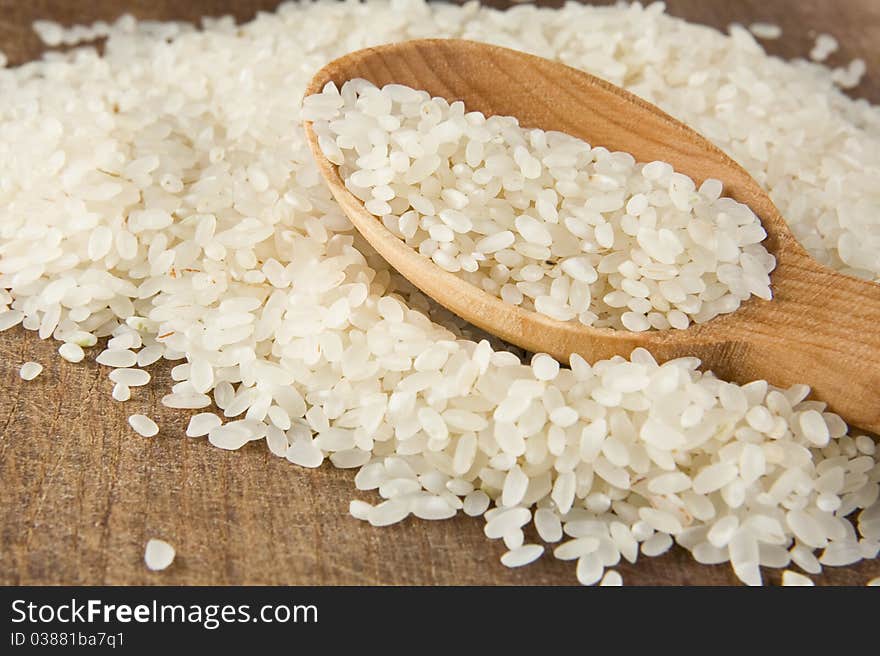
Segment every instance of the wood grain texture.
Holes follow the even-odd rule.
[[[529,351],[548,353],[566,363],[574,352],[591,361],[630,354],[636,346],[647,348],[660,362],[689,355],[701,358],[704,367],[742,384],[761,378],[783,388],[802,382],[848,422],[867,430],[880,433],[880,354],[880,285],[841,275],[818,263],[800,246],[768,195],[749,174],[716,146],[657,107],[605,81],[565,65],[506,48],[458,39],[422,39],[358,50],[326,64],[314,77],[305,95],[318,94],[329,81],[340,87],[349,80],[363,77],[379,87],[395,83],[422,90],[451,102],[463,101],[467,110],[491,115],[515,115],[524,127],[564,132],[598,146],[630,153],[640,162],[665,161],[700,184],[709,177],[723,181],[725,194],[747,205],[760,217],[768,235],[765,245],[778,261],[771,278],[773,302],[750,298],[737,311],[683,330],[633,332],[585,326],[576,321],[562,322],[508,303],[436,265],[398,238],[347,189],[336,167],[323,155],[310,121],[305,124],[311,150],[332,193],[358,230],[386,260],[426,294],[471,323]]]
[[[94,350],[80,366],[59,360],[54,346],[19,328],[0,334],[0,584],[573,584],[573,565],[546,558],[524,569],[508,570],[497,562],[504,545],[484,539],[480,521],[463,517],[447,522],[424,522],[411,519],[390,528],[374,529],[347,516],[348,500],[354,497],[352,473],[327,467],[314,471],[295,467],[269,454],[261,445],[250,445],[238,452],[222,452],[202,440],[183,437],[187,413],[163,408],[158,402],[170,382],[163,368],[149,387],[136,390],[130,403],[113,403],[105,368],[94,364]],[[880,7],[872,0],[832,3],[820,1],[670,2],[671,12],[721,27],[730,21],[777,20],[788,36],[769,47],[784,55],[803,54],[810,44],[809,26],[846,38],[838,61],[860,55],[869,62],[869,79],[856,93],[880,101],[877,71],[880,65]],[[58,0],[0,0],[0,48],[16,63],[38,55],[39,44],[26,27],[34,17],[56,18],[67,23],[111,18],[127,10],[143,18],[195,18],[200,15],[234,12],[242,20],[277,3],[271,0],[197,0],[188,4],[166,0],[94,0],[89,4]],[[699,567],[678,548],[663,557],[618,567],[627,584],[734,584],[735,579],[726,566]],[[166,572],[151,573],[142,565],[143,547],[149,537],[164,537],[177,547],[178,558]],[[826,571],[818,583],[859,585],[880,574],[880,560]],[[127,427],[126,416],[141,411],[156,418],[163,430],[155,439],[140,438]],[[18,378],[18,367],[26,360],[40,361],[46,370],[28,384]],[[767,579],[778,583],[778,573],[770,572]]]

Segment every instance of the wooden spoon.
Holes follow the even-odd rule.
[[[722,378],[743,383],[761,378],[782,387],[801,382],[811,384],[817,397],[852,424],[880,433],[880,285],[839,274],[818,263],[800,246],[765,191],[742,168],[709,141],[653,105],[609,83],[567,66],[509,49],[463,40],[425,39],[366,49],[344,56],[321,69],[312,80],[306,95],[320,92],[329,80],[340,86],[349,79],[364,78],[379,86],[396,82],[451,101],[462,100],[469,111],[518,117],[522,126],[565,132],[598,146],[630,153],[639,161],[663,160],[699,183],[709,177],[723,181],[724,194],[750,206],[761,219],[768,235],[763,245],[778,258],[771,280],[773,301],[749,299],[735,312],[683,330],[634,332],[587,327],[577,322],[562,322],[508,304],[435,265],[388,231],[345,187],[336,167],[323,156],[309,121],[304,126],[319,168],[334,196],[358,230],[386,260],[426,294],[476,326],[531,351],[548,353],[564,362],[575,352],[592,361],[617,355],[628,356],[635,347],[646,347],[660,362],[682,356],[695,356]]]

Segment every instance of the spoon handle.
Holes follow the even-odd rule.
[[[789,252],[781,259],[773,276],[774,299],[769,302],[751,301],[731,316],[724,332],[724,339],[698,349],[705,365],[721,376],[743,381],[765,379],[778,386],[786,386],[809,380],[815,398],[827,402],[831,410],[839,414],[850,424],[880,434],[880,284],[844,276],[816,263],[806,252]]]

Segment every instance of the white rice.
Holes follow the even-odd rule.
[[[600,586],[607,587],[618,587],[623,586],[623,580],[621,575],[617,571],[608,569],[605,573],[599,584]]]
[[[782,575],[782,585],[787,587],[796,586],[814,586],[815,584],[809,577],[790,570],[785,570]]]
[[[122,383],[117,382],[114,386],[112,390],[111,394],[114,400],[122,402],[130,400],[131,395],[131,391],[129,386]]]
[[[117,383],[132,387],[142,386],[146,385],[150,382],[151,376],[147,371],[141,369],[123,368],[112,370],[108,375],[109,379]]]
[[[142,414],[134,414],[129,416],[128,422],[132,429],[140,435],[146,437],[151,437],[156,435],[159,431],[158,425],[153,420]]]
[[[194,414],[190,419],[189,423],[185,432],[188,437],[199,437],[208,435],[211,430],[222,425],[222,420],[216,414],[209,412]]]
[[[602,562],[596,553],[590,553],[578,558],[576,568],[576,575],[579,582],[583,585],[587,586],[596,584],[603,576],[604,570]]]
[[[60,356],[66,360],[73,363],[77,363],[83,360],[84,356],[83,348],[77,344],[67,342],[61,345],[58,350]]]
[[[501,556],[501,561],[505,566],[513,568],[523,566],[535,561],[543,554],[544,550],[543,546],[535,544],[527,544],[512,549]]]
[[[839,44],[837,40],[832,35],[821,33],[816,38],[815,43],[809,54],[810,59],[817,62],[825,61],[829,56],[838,50]]]
[[[368,518],[371,510],[373,506],[366,502],[359,500],[351,500],[349,507],[349,512],[354,518],[366,521]]]
[[[175,557],[175,551],[174,547],[164,540],[158,539],[149,539],[146,545],[144,559],[147,568],[153,571],[160,571],[165,569],[170,566]]]
[[[541,539],[547,543],[554,543],[561,540],[563,534],[562,525],[558,515],[548,508],[540,508],[535,512],[534,521],[536,529]]]
[[[737,309],[750,295],[771,299],[769,275],[776,261],[760,243],[767,235],[751,209],[722,195],[722,183],[709,179],[698,188],[693,181],[662,162],[639,164],[627,153],[615,153],[560,133],[521,128],[515,118],[469,112],[460,101],[452,103],[400,85],[388,85],[381,90],[363,79],[346,81],[341,90],[332,83],[304,101],[303,118],[311,119],[323,153],[338,166],[347,188],[394,234],[440,267],[509,303],[564,321],[636,331],[687,327],[691,320],[701,323]]]
[[[655,102],[716,142],[763,183],[803,244],[824,264],[873,281],[880,277],[880,237],[873,222],[880,211],[880,114],[875,107],[846,98],[834,87],[858,81],[863,67],[857,62],[836,73],[813,63],[788,63],[767,56],[743,27],[727,35],[665,16],[660,5],[598,8],[571,4],[557,10],[522,6],[503,14],[484,7],[374,0],[368,6],[331,2],[288,4],[238,28],[231,19],[209,20],[202,31],[183,24],[139,24],[127,16],[111,27],[104,57],[83,48],[0,73],[0,330],[19,325],[64,342],[62,357],[75,361],[102,337],[112,342],[99,358],[115,370],[146,367],[162,358],[176,362],[173,387],[162,403],[172,408],[219,408],[216,420],[199,420],[211,443],[228,450],[264,440],[273,454],[309,468],[330,462],[360,468],[355,480],[376,492],[376,504],[352,505],[352,514],[380,527],[410,516],[486,515],[492,538],[516,543],[532,526],[553,539],[554,553],[575,561],[578,580],[596,584],[621,560],[663,554],[677,541],[701,563],[729,562],[746,583],[761,582],[760,566],[788,567],[788,560],[810,573],[874,553],[880,538],[879,471],[872,447],[800,386],[780,391],[761,382],[731,386],[701,371],[690,357],[659,366],[645,353],[589,364],[576,355],[562,367],[546,355],[535,356],[530,365],[437,308],[394,273],[356,234],[321,182],[308,150],[296,110],[308,79],[321,65],[353,48],[423,36],[460,36],[521,48],[586,69]],[[509,507],[502,506],[505,484],[515,466],[529,479],[524,493],[518,473],[510,480]],[[144,417],[133,422],[150,433],[155,425]],[[460,215],[446,214],[451,226],[463,227]],[[62,31],[61,42],[83,36]]]
[[[44,367],[39,363],[31,361],[22,364],[19,372],[21,380],[30,381],[36,378],[42,371]]]
[[[782,35],[782,28],[776,24],[764,22],[754,22],[749,27],[749,31],[759,39],[768,40],[774,40],[780,38]]]
[[[96,361],[100,364],[108,366],[121,368],[135,366],[137,359],[135,353],[127,349],[106,349],[96,357]]]

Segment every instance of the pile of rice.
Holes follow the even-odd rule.
[[[581,583],[619,583],[615,563],[663,553],[676,541],[704,563],[730,562],[743,582],[761,583],[760,567],[798,567],[808,573],[876,556],[880,545],[879,469],[872,439],[854,434],[802,385],[779,391],[759,381],[741,387],[700,372],[695,358],[659,365],[645,352],[590,365],[575,355],[567,368],[542,353],[523,365],[518,354],[469,338],[468,330],[407,285],[359,238],[320,180],[300,126],[301,95],[312,74],[330,59],[360,47],[415,37],[456,36],[516,47],[590,71],[647,98],[695,127],[737,159],[766,187],[802,242],[821,262],[871,280],[880,278],[880,186],[880,111],[846,97],[834,85],[842,77],[818,64],[770,59],[744,28],[726,35],[663,15],[663,6],[493,10],[479,6],[370,1],[287,4],[240,27],[230,19],[206,19],[201,29],[174,23],[136,23],[130,16],[81,34],[110,33],[104,57],[85,47],[0,73],[0,330],[20,325],[61,341],[60,355],[76,362],[101,338],[111,338],[98,361],[113,368],[114,397],[123,400],[150,376],[141,370],[161,358],[179,361],[165,406],[197,410],[186,432],[229,450],[264,440],[272,452],[300,465],[356,468],[358,489],[378,489],[381,503],[352,502],[351,513],[378,526],[414,516],[440,520],[460,511],[485,516],[487,537],[505,540],[505,565],[525,565],[552,544],[557,558],[574,560]],[[134,416],[131,427],[147,437],[159,430],[146,417]],[[526,543],[523,528],[532,523],[544,544]],[[74,38],[43,25],[61,43]]]
[[[401,85],[388,85],[381,90],[364,79],[346,81],[341,90],[329,82],[322,92],[305,99],[302,117],[312,121],[321,151],[337,166],[346,186],[394,234],[440,267],[509,303],[563,321],[635,331],[688,327],[692,318],[701,323],[737,309],[750,295],[771,299],[769,274],[776,261],[760,243],[767,237],[758,217],[745,205],[721,196],[722,182],[709,178],[697,189],[693,180],[662,161],[640,164],[629,154],[591,145],[565,134],[520,127],[515,117],[486,116],[465,107]]]

